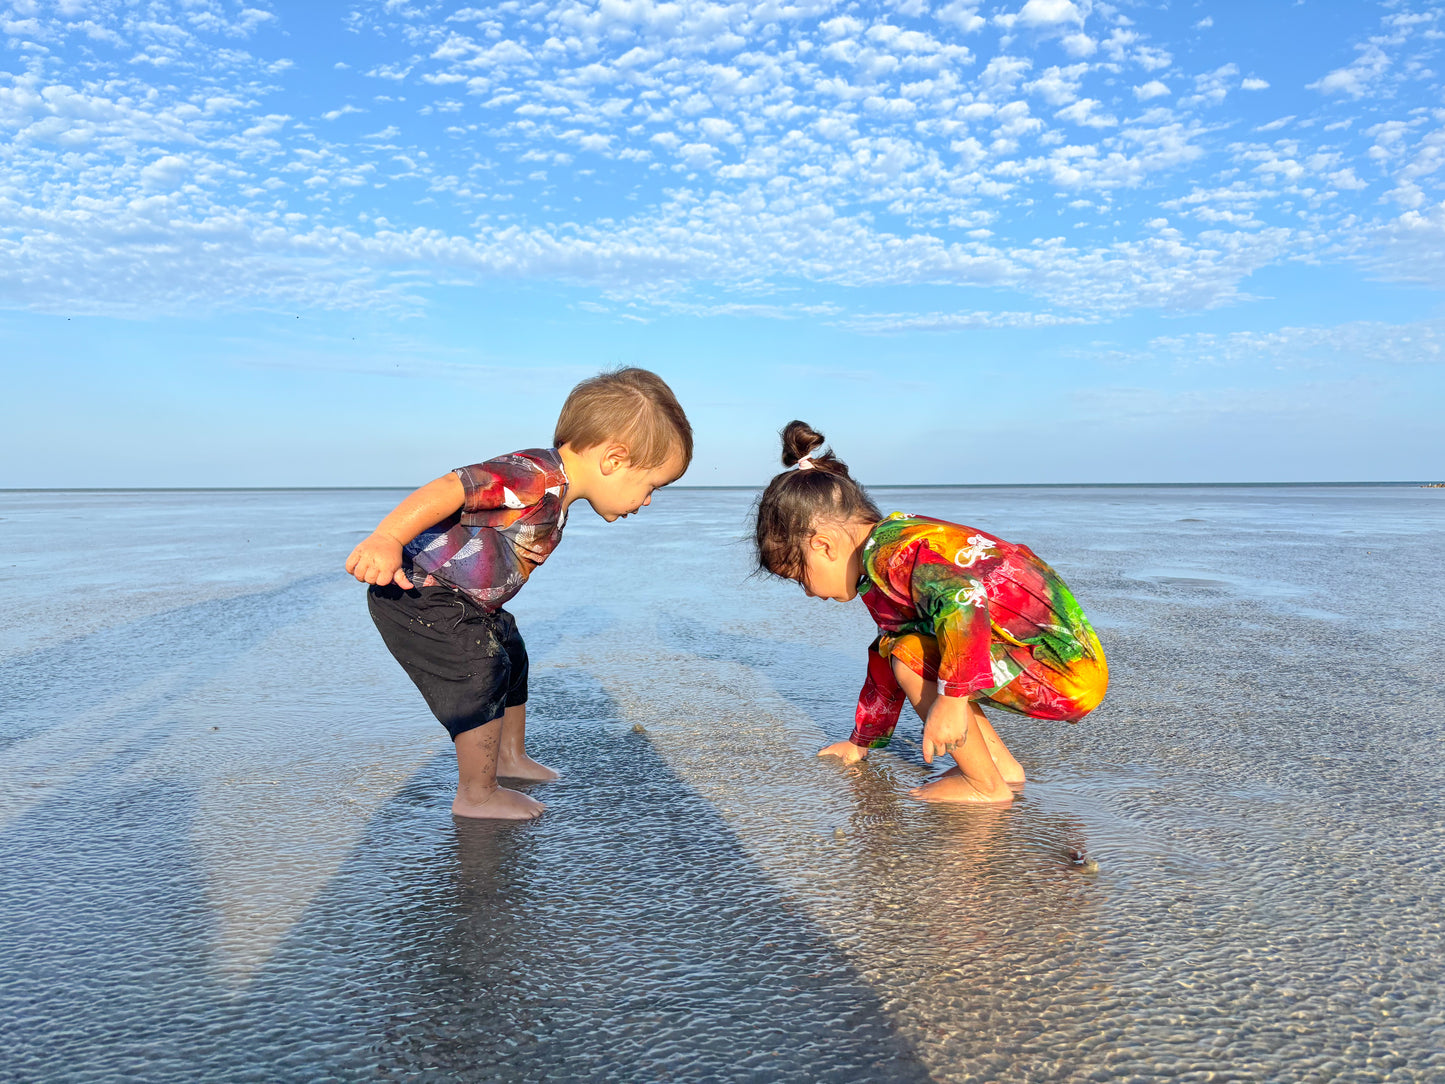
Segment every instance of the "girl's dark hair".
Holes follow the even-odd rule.
[[[806,457],[811,465],[803,469],[791,469],[774,476],[756,505],[756,546],[759,569],[782,578],[797,579],[803,571],[805,547],[819,521],[882,520],[882,514],[863,488],[850,476],[847,466],[830,451],[817,455],[811,454],[825,442],[825,437],[804,422],[794,420],[781,429],[783,465],[792,468]]]

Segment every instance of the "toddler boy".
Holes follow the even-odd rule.
[[[572,390],[559,417],[551,448],[519,451],[453,471],[409,494],[350,555],[345,570],[370,586],[367,604],[383,639],[455,742],[460,777],[452,812],[463,817],[529,819],[543,812],[543,803],[497,784],[497,776],[543,781],[557,778],[556,772],[530,758],[524,749],[528,666],[526,650],[512,615],[502,608],[559,543],[570,505],[582,498],[609,523],[650,505],[652,492],[680,478],[691,461],[692,429],[671,390],[657,375],[639,368],[624,368],[585,380]]]

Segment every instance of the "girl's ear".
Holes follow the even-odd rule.
[[[814,532],[809,539],[808,544],[813,551],[820,554],[829,560],[833,560],[837,549],[837,541],[830,530],[825,527]]]

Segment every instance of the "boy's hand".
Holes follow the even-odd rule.
[[[866,751],[849,740],[844,740],[830,745],[819,751],[818,756],[835,756],[840,758],[844,764],[851,764],[866,757]]]
[[[402,569],[402,544],[395,539],[375,531],[355,547],[347,560],[345,567],[347,572],[363,583],[381,585],[393,583],[409,591],[413,586]]]
[[[968,726],[970,718],[970,705],[966,698],[960,697],[938,696],[930,710],[924,726],[922,740],[922,753],[925,763],[931,764],[934,756],[951,755],[962,748],[968,735]]]

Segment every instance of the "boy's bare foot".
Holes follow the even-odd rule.
[[[956,769],[951,769],[938,779],[910,790],[910,796],[929,802],[962,802],[983,804],[1006,805],[1012,802],[1015,793],[1006,785],[1001,785],[994,790],[986,793]]]
[[[498,786],[488,791],[481,788],[469,789],[466,794],[459,790],[452,807],[452,814],[459,817],[517,820],[529,820],[540,816],[546,807],[541,803],[517,791]]]
[[[560,778],[560,773],[555,770],[536,761],[524,753],[511,757],[503,753],[498,756],[497,776],[543,782],[553,781]]]

